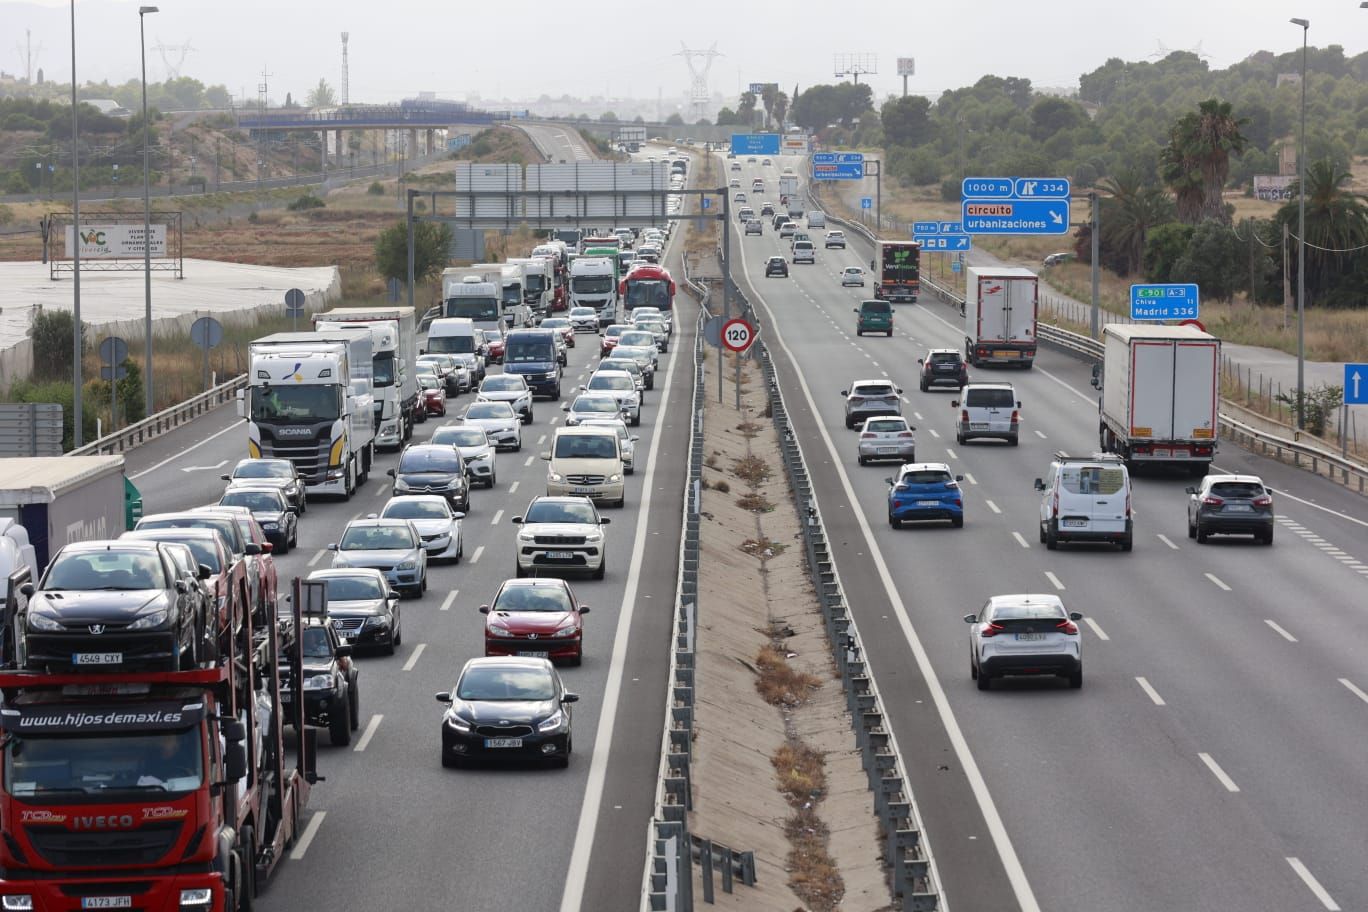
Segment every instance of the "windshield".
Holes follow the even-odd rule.
[[[516,283],[502,287],[502,302],[506,304],[512,304],[517,305],[523,303],[523,291],[521,285]]]
[[[212,573],[218,574],[222,569],[218,551],[207,538],[184,536],[171,539],[158,539],[162,540],[169,540],[185,544],[190,548],[196,563],[208,566]]]
[[[235,521],[231,519],[208,516],[189,516],[168,518],[139,520],[136,529],[200,528],[218,530],[234,555],[243,555],[245,542],[243,536]]]
[[[544,701],[554,698],[555,689],[552,677],[543,669],[506,666],[478,666],[469,668],[461,677],[456,694],[459,699],[470,701]]]
[[[480,392],[497,392],[520,391],[526,389],[526,384],[522,377],[516,376],[499,375],[486,378],[481,385]]]
[[[628,309],[644,306],[658,307],[662,310],[670,308],[669,286],[665,281],[656,279],[629,279],[625,302]]]
[[[571,279],[571,291],[577,294],[606,294],[611,292],[614,281],[612,276],[578,276]]]
[[[475,352],[474,336],[469,335],[435,336],[430,335],[427,344],[428,351],[432,353],[457,353],[466,354]]]
[[[607,376],[596,374],[589,380],[588,389],[595,390],[620,390],[635,391],[635,384],[630,376]]]
[[[406,550],[415,547],[412,536],[407,527],[395,525],[369,525],[348,527],[339,546],[341,550]]]
[[[570,326],[570,321],[565,318],[549,318],[544,320],[538,325],[544,329],[563,329]],[[576,308],[576,310],[583,310],[583,308]],[[583,316],[583,314],[577,314],[577,316]]]
[[[120,791],[188,792],[199,788],[203,782],[204,764],[199,729],[192,727],[183,731],[123,736],[114,735],[21,737],[10,733],[4,759],[4,783],[9,794],[22,797],[40,796],[48,792],[75,795],[105,794]]]
[[[618,455],[615,437],[604,434],[568,436],[557,437],[554,456],[559,459],[616,459]],[[615,405],[612,410],[617,411]]]
[[[531,504],[524,519],[525,523],[571,523],[594,524],[596,520],[593,507],[590,503],[543,501]]]
[[[960,361],[960,356],[958,352],[932,352],[929,359],[934,363],[941,363],[956,364]]]
[[[442,444],[457,447],[478,447],[488,445],[488,438],[484,430],[479,428],[457,428],[442,428],[435,431],[430,439],[433,444]]]
[[[565,588],[558,586],[506,586],[500,593],[491,609],[495,611],[545,612],[563,613],[573,610],[570,599]]]
[[[326,629],[316,626],[304,627],[301,638],[303,655],[305,658],[324,659],[331,659],[334,655],[332,645],[328,638]]]
[[[367,576],[321,577],[326,584],[328,601],[357,601],[379,599],[384,595],[383,586],[377,577]]]
[[[546,284],[544,274],[533,273],[526,276],[526,289],[529,294],[539,295],[545,290]]]
[[[373,360],[373,385],[377,387],[385,387],[395,385],[395,361],[394,352],[375,353]]]
[[[292,467],[288,462],[269,460],[251,460],[239,464],[233,474],[234,479],[257,478],[292,478]]]
[[[505,350],[505,363],[550,362],[556,360],[554,339],[548,335],[544,337],[528,338],[510,337]]]
[[[428,372],[420,372],[416,374],[416,383],[424,389],[435,389],[444,385],[437,377],[436,374]]]
[[[385,518],[410,519],[446,519],[451,516],[443,501],[414,498],[398,498],[385,507],[381,515]]]
[[[460,296],[446,299],[443,316],[449,318],[469,318],[476,321],[495,321],[499,318],[500,302],[498,298],[481,296]],[[517,303],[521,302],[520,291]]]
[[[655,342],[654,334],[646,330],[632,330],[621,333],[618,344],[626,346],[654,346]]]
[[[42,588],[49,590],[146,590],[166,588],[165,572],[157,555],[143,552],[115,551],[103,551],[60,554],[49,569]]]
[[[992,620],[1041,620],[1064,619],[1065,613],[1061,606],[1053,604],[1028,604],[1024,605],[1000,605],[992,609]]]
[[[276,385],[251,389],[251,421],[335,421],[340,417],[341,409],[340,398],[341,388],[337,386],[307,385]]]
[[[448,447],[425,447],[407,450],[402,454],[398,470],[398,474],[423,473],[458,473],[463,471],[462,461],[458,452]]]
[[[514,417],[514,413],[510,405],[505,402],[474,403],[466,409],[464,419],[510,419]]]
[[[219,504],[229,506],[243,506],[255,513],[270,513],[281,512],[286,509],[284,502],[280,495],[274,491],[245,491],[239,490],[226,492],[221,498]]]

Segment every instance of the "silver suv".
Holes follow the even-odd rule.
[[[902,416],[900,397],[903,391],[887,380],[859,380],[852,383],[849,389],[840,391],[845,400],[845,427],[850,429],[863,424],[864,420],[871,417],[888,416]]]

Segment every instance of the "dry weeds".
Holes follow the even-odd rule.
[[[780,707],[793,707],[803,702],[808,691],[821,687],[821,681],[817,676],[790,667],[784,652],[772,645],[767,645],[757,654],[755,662],[758,672],[756,687],[762,698],[769,704]]]
[[[754,492],[749,492],[738,498],[737,503],[742,509],[756,513],[769,513],[775,509],[775,504],[762,494]]]
[[[733,473],[752,486],[757,486],[764,483],[771,477],[772,471],[766,462],[758,456],[751,454],[734,461],[733,466]]]

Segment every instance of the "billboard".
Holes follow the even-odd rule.
[[[897,66],[897,75],[902,76],[910,76],[915,75],[915,58],[903,58],[901,57],[896,60]]]
[[[144,253],[144,230],[142,225],[114,225],[86,224],[81,226],[79,254],[82,259],[112,259],[142,257]],[[167,258],[167,225],[153,223],[150,227],[150,257]],[[65,230],[66,257],[73,257],[76,252],[75,232],[72,226],[67,226]]]
[[[1295,175],[1255,175],[1253,179],[1254,195],[1258,200],[1276,202],[1289,200],[1294,198],[1292,187],[1296,180]]]

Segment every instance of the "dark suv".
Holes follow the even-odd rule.
[[[774,276],[785,277],[789,276],[788,264],[784,257],[780,256],[772,256],[767,260],[765,268],[765,276],[770,277]]]
[[[328,728],[331,743],[336,746],[347,746],[351,740],[351,733],[359,728],[359,673],[352,659],[352,646],[342,643],[330,624],[306,621],[299,633],[302,639],[303,716],[305,725]],[[289,667],[282,665],[281,676],[282,701],[289,703],[293,698]]]
[[[446,498],[454,512],[468,512],[470,491],[467,470],[459,451],[451,446],[439,444],[411,444],[402,451],[397,468],[387,470],[387,474],[394,479],[393,495],[424,494],[437,494]]]
[[[521,329],[509,332],[505,338],[504,373],[521,375],[535,394],[558,401],[561,397],[561,365],[555,337],[556,329]]]
[[[1272,545],[1274,532],[1274,507],[1271,489],[1267,488],[1257,475],[1216,475],[1205,476],[1199,486],[1185,489],[1189,496],[1187,523],[1188,535],[1205,544],[1211,534],[1251,534],[1255,541],[1265,545]]]
[[[931,386],[946,385],[958,390],[969,382],[967,367],[960,352],[955,349],[929,349],[925,358],[917,360],[921,366],[919,387],[922,392],[928,391]]]

